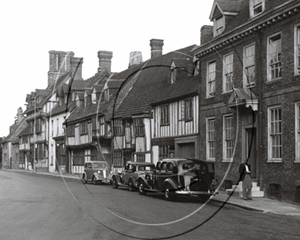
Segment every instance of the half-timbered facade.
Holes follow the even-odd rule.
[[[162,50],[163,40],[153,39],[150,42],[151,47],[156,50],[151,59],[134,67],[135,71],[125,79],[124,84],[120,90],[116,103],[115,110],[113,114],[114,147],[113,163],[115,167],[123,167],[128,160],[146,162],[153,162],[158,161],[158,153],[157,148],[152,149],[152,138],[155,131],[160,134],[165,134],[159,130],[152,130],[155,128],[154,121],[155,116],[151,104],[156,102],[165,94],[166,88],[170,84],[171,78],[175,79],[176,74],[172,77],[171,64],[174,59],[179,58],[192,59],[190,52],[193,46],[182,49],[163,55]],[[186,131],[193,132],[195,125],[192,124],[183,129],[179,129],[180,134]],[[190,107],[195,99],[191,98],[191,103]],[[191,109],[190,114],[194,114]],[[153,150],[156,151],[153,155]]]

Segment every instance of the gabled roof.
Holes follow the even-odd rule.
[[[99,83],[101,81],[107,77],[111,76],[110,75],[106,70],[102,71],[101,71],[97,73],[92,77],[86,80],[86,86],[84,87],[89,88],[90,88],[94,85]]]
[[[237,14],[240,10],[241,7],[245,0],[215,0],[210,14],[209,18],[211,21],[217,16],[221,14],[224,15],[237,15]],[[247,0],[248,2],[250,1],[248,0]]]
[[[74,109],[76,104],[75,101],[69,101],[68,104],[65,104],[65,103],[61,105],[57,104],[53,107],[53,108],[49,113],[50,118],[51,116],[55,116],[59,114],[64,113],[70,112]]]
[[[27,126],[26,118],[23,118],[21,122],[19,123],[14,131],[10,132],[10,134],[3,140],[3,144],[5,142],[12,142],[14,143],[18,141],[18,136],[21,131]]]
[[[192,58],[193,57],[190,52],[193,49],[194,45],[174,51],[164,55],[151,59],[140,65],[135,74],[128,77],[125,82],[123,88],[123,89],[128,89],[125,99],[124,96],[120,104],[116,106],[116,110],[114,113],[114,118],[125,117],[130,117],[133,115],[147,113],[151,110],[151,104],[155,102],[164,101],[170,98],[174,98],[180,95],[182,96],[186,94],[176,87],[169,84],[169,79],[171,75],[170,67],[173,59],[180,58]],[[195,82],[198,81],[190,81],[188,80],[182,84],[182,87],[191,85],[197,85],[197,87],[191,91],[196,91],[198,86]],[[129,88],[126,84],[132,85],[131,80],[135,81],[132,88]],[[186,93],[190,93],[190,89],[188,88]],[[118,98],[122,98],[121,94],[119,94]],[[185,72],[186,79],[188,79],[187,74]],[[121,88],[120,93],[123,92]]]

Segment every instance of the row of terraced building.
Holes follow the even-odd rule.
[[[27,107],[25,111],[19,110],[16,122],[11,128],[10,135],[3,139],[2,150],[3,167],[30,169],[35,165],[37,171],[62,171],[75,174],[82,173],[84,163],[89,160],[105,160],[115,169],[122,168],[128,160],[155,163],[166,157],[176,157],[197,158],[215,163],[215,175],[224,190],[239,180],[238,165],[247,158],[252,167],[252,178],[267,197],[300,203],[300,4],[298,0],[214,0],[209,18],[213,22],[212,26],[201,26],[200,45],[194,45],[163,54],[163,40],[157,39],[150,40],[151,58],[143,62],[140,52],[131,52],[128,69],[118,73],[111,72],[111,62],[113,53],[109,51],[98,51],[99,67],[97,72],[93,77],[84,80],[81,75],[83,59],[74,57],[74,52],[49,51],[50,62],[48,76],[48,85],[46,89],[37,89],[26,96]]]

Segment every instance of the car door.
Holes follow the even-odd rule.
[[[158,177],[157,180],[158,184],[158,188],[159,190],[163,190],[163,184],[166,178],[167,178],[171,175],[170,174],[167,170],[167,168],[168,162],[162,162],[160,166],[160,169],[158,173]]]
[[[132,164],[129,164],[128,166],[127,173],[126,171],[124,182],[125,180],[125,184],[128,184],[130,177],[133,176],[133,175],[136,170],[136,166]]]

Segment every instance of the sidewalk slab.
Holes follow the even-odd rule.
[[[257,211],[265,213],[269,213],[282,215],[289,216],[299,216],[300,218],[300,205],[296,205],[276,200],[270,199],[265,197],[251,198],[254,200],[243,200],[245,199],[238,197],[240,196],[232,196],[228,195],[225,193],[220,192],[220,193],[216,195],[211,199],[214,201],[222,202],[222,203],[226,202],[226,204],[229,204],[253,211]]]

